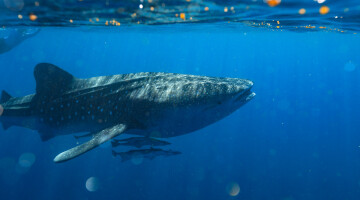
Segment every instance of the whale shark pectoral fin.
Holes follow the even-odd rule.
[[[100,132],[96,133],[92,139],[87,142],[68,150],[63,152],[59,154],[54,158],[54,162],[58,163],[60,162],[64,162],[68,160],[72,159],[90,150],[115,137],[119,135],[125,131],[127,126],[123,124],[119,124],[109,128],[100,131]]]

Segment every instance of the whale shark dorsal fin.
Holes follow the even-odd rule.
[[[54,65],[47,63],[40,63],[35,67],[34,71],[34,75],[36,82],[36,93],[39,94],[44,94],[61,93],[67,90],[71,87],[71,83],[75,80],[75,77],[69,73]]]
[[[0,104],[1,103],[3,103],[7,101],[13,97],[10,95],[10,94],[3,90],[1,94]]]
[[[111,127],[107,128],[97,133],[95,133],[93,138],[87,142],[68,150],[63,152],[59,154],[54,158],[54,162],[64,162],[71,159],[76,157],[88,151],[117,136],[124,132],[126,130],[126,126],[127,125],[121,124]]]

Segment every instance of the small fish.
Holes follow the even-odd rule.
[[[115,139],[111,142],[112,146],[112,147],[116,147],[120,145],[129,146],[133,146],[139,148],[143,147],[144,146],[165,146],[171,144],[171,143],[164,141],[159,140],[154,138],[144,137],[130,137],[132,138],[120,139],[122,140]]]
[[[170,156],[177,155],[181,154],[181,152],[169,150],[165,150],[154,148],[151,147],[150,149],[132,150],[125,152],[118,152],[112,151],[113,156],[115,157],[119,155],[121,158],[123,163],[124,162],[130,160],[134,158],[141,158],[154,159],[155,157],[162,156]]]

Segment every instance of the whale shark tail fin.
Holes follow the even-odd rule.
[[[7,101],[13,97],[10,95],[10,94],[3,90],[1,94],[0,103],[3,103]]]
[[[13,97],[7,93],[7,92],[3,90],[1,94],[0,103],[0,116],[2,115],[4,111],[4,107],[1,104],[6,102]],[[0,121],[4,130],[6,130],[12,126],[11,124],[5,121],[1,120],[1,119],[0,117]]]

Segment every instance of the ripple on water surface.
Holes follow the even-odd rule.
[[[233,0],[174,0],[170,1],[166,0],[142,0],[138,1],[128,0],[117,1],[117,0],[100,1],[92,0],[83,1],[75,0],[61,0],[57,1],[39,0],[5,0],[0,2],[0,21],[3,26],[115,26],[144,24],[149,25],[160,25],[178,23],[211,23],[220,22],[231,23],[246,26],[278,30],[288,30],[300,32],[309,31],[330,31],[354,33],[355,34],[360,30],[359,25],[360,2],[357,0],[344,0],[340,1],[320,0],[289,0],[285,1],[277,0],[245,0],[241,1]]]

